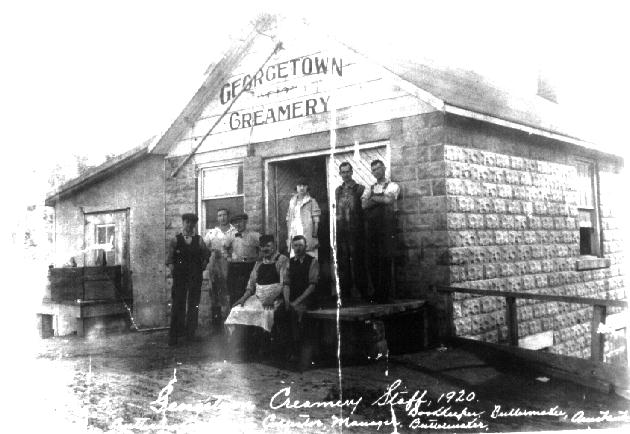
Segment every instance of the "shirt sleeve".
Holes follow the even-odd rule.
[[[370,197],[371,193],[371,187],[369,186],[365,187],[365,185],[361,196],[361,203],[363,208],[365,208]]]
[[[223,247],[227,249],[231,248],[234,240],[234,233],[231,232],[227,234],[227,235],[223,242]]]
[[[208,261],[211,253],[209,249],[204,241],[202,237],[199,237],[199,246],[201,250],[203,259],[204,261]]]
[[[319,279],[319,267],[318,260],[314,257],[309,268],[308,282],[315,285],[318,283]]]
[[[311,216],[318,219],[319,221],[319,217],[321,214],[321,210],[316,200],[312,198],[311,199]]]
[[[285,278],[288,278],[289,260],[290,259],[283,255],[280,255],[277,260],[276,263],[276,267],[281,280],[280,284],[284,284],[285,280]]]
[[[166,260],[166,265],[169,265],[174,263],[174,257],[177,243],[177,239],[176,238],[172,238],[169,243],[167,255]]]
[[[281,282],[284,285],[290,286],[290,263],[289,261],[286,267],[284,267],[284,274],[282,275]]]
[[[256,287],[256,283],[258,271],[258,269],[261,263],[260,261],[259,261],[255,263],[255,264],[250,275],[246,290],[250,290],[255,291]]]
[[[251,234],[252,238],[251,245],[257,247],[257,248],[260,247],[260,242],[259,240],[261,236],[260,233],[256,232],[252,232]]]
[[[387,187],[384,193],[385,194],[395,200],[397,200],[400,192],[400,187],[397,183],[393,182],[390,182]]]

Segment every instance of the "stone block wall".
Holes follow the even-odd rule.
[[[446,203],[447,254],[443,258],[449,269],[448,281],[451,286],[510,291],[529,291],[550,294],[605,298],[624,298],[621,246],[620,210],[612,208],[619,202],[614,186],[619,184],[620,163],[568,145],[458,118],[446,121],[443,148]],[[518,300],[519,336],[523,337],[546,331],[553,331],[553,346],[550,351],[571,356],[589,357],[592,307],[563,303],[543,303],[533,300]],[[577,176],[573,162],[575,157],[589,158],[596,162],[598,169],[602,250],[604,258],[610,259],[610,266],[596,265],[601,268],[579,267],[579,229],[575,183]],[[474,297],[460,294],[455,296],[453,309],[456,334],[491,342],[501,342],[507,339],[504,299],[495,297]],[[609,352],[620,345],[608,345]]]
[[[423,298],[428,296],[428,290],[431,285],[448,285],[449,267],[443,259],[447,253],[448,243],[448,234],[446,230],[447,208],[447,198],[445,192],[445,186],[443,156],[444,116],[440,111],[393,121],[390,143],[391,149],[391,178],[401,186],[401,193],[399,198],[398,235],[399,256],[396,268],[397,298]]]
[[[621,231],[622,215],[618,207],[621,161],[571,145],[484,123],[434,112],[411,117],[343,129],[337,132],[338,146],[389,139],[391,155],[391,178],[401,185],[398,227],[399,254],[396,270],[397,298],[431,298],[430,287],[437,284],[474,288],[607,298],[625,298]],[[582,357],[590,356],[590,331],[591,307],[573,304],[518,300],[519,335],[523,337],[553,330],[553,352]],[[244,160],[244,203],[251,229],[264,230],[264,162],[266,158],[325,149],[330,145],[326,132],[251,145]],[[602,268],[577,267],[579,256],[579,232],[574,157],[589,158],[597,163],[602,251],[611,264]],[[507,338],[504,299],[499,297],[474,297],[457,293],[453,307],[457,335],[500,343]],[[196,183],[194,163],[188,163],[174,180],[168,176],[181,159],[175,158],[166,162],[166,241],[179,230],[181,213],[194,210],[196,203]],[[621,339],[607,344],[607,354],[619,352]]]

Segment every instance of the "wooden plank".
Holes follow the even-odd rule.
[[[485,290],[467,288],[451,287],[438,286],[438,291],[443,292],[458,292],[486,296],[513,297],[523,299],[532,299],[536,300],[593,305],[612,307],[628,307],[627,301],[623,300],[609,300],[592,298],[569,296],[563,296],[546,294],[530,293],[525,293],[509,291]]]
[[[98,281],[94,280],[95,281],[86,281],[84,284],[84,293],[82,299],[85,300],[101,300],[105,299],[114,300],[117,298],[116,288],[111,280],[102,280]]]
[[[342,321],[364,321],[369,319],[380,318],[405,312],[411,312],[425,308],[426,300],[408,300],[404,301],[398,301],[392,304],[366,305],[340,308],[339,313],[339,319]],[[337,316],[337,309],[334,308],[307,311],[307,315],[311,318],[326,320],[336,320]]]
[[[461,347],[473,353],[486,360],[492,365],[503,364],[510,366],[519,364],[529,370],[547,375],[553,378],[560,378],[608,393],[612,391],[622,396],[630,389],[630,372],[627,367],[596,362],[590,360],[561,355],[552,353],[496,344],[457,337],[453,337],[449,341],[452,345]]]
[[[516,300],[514,297],[506,297],[507,306],[506,307],[506,318],[508,329],[509,344],[513,346],[518,346],[519,337],[518,336],[518,318]]]
[[[107,302],[85,304],[80,305],[80,318],[86,318],[95,317],[118,314],[123,314],[127,312],[127,311],[122,301]]]
[[[547,348],[553,346],[553,332],[551,330],[520,338],[519,337],[518,347],[533,350],[537,350]]]
[[[591,360],[599,362],[602,362],[604,357],[604,350],[605,334],[600,332],[600,324],[605,324],[606,318],[606,306],[593,306],[593,312],[591,326]]]
[[[445,294],[445,299],[446,307],[445,305],[446,319],[446,337],[454,337],[456,334],[454,323],[453,306],[453,292],[449,292]]]

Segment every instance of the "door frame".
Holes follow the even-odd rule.
[[[357,152],[361,150],[385,147],[387,156],[386,167],[389,167],[391,163],[391,149],[389,140],[381,140],[379,141],[361,143],[357,141],[352,145],[336,147],[334,151],[330,149],[314,151],[268,158],[264,159],[264,176],[263,180],[264,210],[264,226],[263,230],[266,232],[270,230],[268,226],[270,213],[269,206],[271,192],[269,190],[270,165],[275,163],[305,158],[321,156],[327,156],[351,152]],[[328,201],[331,201],[331,194],[334,194],[334,188],[330,184],[330,175],[328,169],[328,164],[326,164],[326,182],[328,193]],[[333,208],[329,206],[329,212]]]

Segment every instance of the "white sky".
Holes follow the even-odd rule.
[[[115,1],[111,2],[64,1],[22,1],[0,11],[0,33],[3,43],[2,99],[5,148],[18,174],[28,170],[29,181],[15,199],[27,203],[42,199],[50,169],[57,163],[73,168],[73,154],[88,155],[92,164],[100,163],[106,153],[121,153],[167,128],[197,89],[207,67],[229,43],[228,34],[240,35],[239,29],[259,13],[266,11],[298,14],[321,23],[331,34],[357,36],[388,53],[420,52],[429,57],[479,71],[505,84],[518,85],[541,65],[556,79],[562,102],[575,110],[586,125],[604,123],[606,127],[596,129],[613,143],[626,144],[619,125],[625,123],[625,81],[628,74],[626,17],[623,2],[597,2],[596,6],[574,2],[442,2],[358,2],[322,1],[304,4],[312,7],[298,10],[280,2],[243,0],[226,2],[174,1]]]

